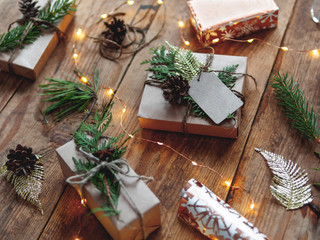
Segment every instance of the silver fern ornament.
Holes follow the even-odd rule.
[[[283,156],[257,148],[254,149],[261,154],[266,160],[268,165],[274,174],[270,188],[272,194],[281,204],[285,206],[287,210],[296,209],[307,205],[320,217],[320,212],[318,208],[312,203],[313,199],[311,192],[311,185],[306,185],[309,179],[307,174],[304,169],[301,169],[297,164],[290,160],[286,160]]]

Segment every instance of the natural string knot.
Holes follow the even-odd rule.
[[[129,173],[130,169],[128,164],[126,160],[121,158],[114,160],[110,162],[103,161],[102,163],[100,159],[85,151],[80,147],[79,151],[85,155],[89,160],[93,160],[95,162],[99,164],[93,168],[88,172],[69,177],[66,182],[70,184],[79,184],[80,188],[81,196],[82,194],[82,189],[85,184],[101,169],[106,168],[111,171],[119,183],[124,193],[126,194],[129,201],[138,215],[140,219],[142,231],[144,239],[147,237],[145,227],[143,214],[138,208],[134,201],[130,195],[118,174],[121,174],[128,177],[133,177],[141,180],[150,181],[154,180],[153,177],[149,177],[141,175],[130,175]],[[82,180],[75,180],[80,179]]]

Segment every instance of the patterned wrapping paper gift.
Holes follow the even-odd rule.
[[[209,45],[221,42],[228,38],[235,38],[253,33],[260,30],[270,28],[275,28],[277,25],[279,9],[273,0],[190,0],[186,3],[188,4],[191,16],[191,21],[197,32],[197,36],[200,42],[205,45]]]
[[[246,219],[222,200],[206,187],[198,181],[191,179],[182,190],[181,195],[181,199],[179,204],[178,215],[181,219],[196,229],[208,238],[216,240],[268,240],[267,236],[263,234]]]

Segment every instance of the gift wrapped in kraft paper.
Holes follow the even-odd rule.
[[[39,38],[38,38],[31,44],[24,45],[23,49],[16,49],[16,51],[0,52],[0,69],[4,71],[13,73],[30,79],[35,80],[39,75],[59,41],[59,39],[54,29],[49,29],[44,31]],[[76,12],[72,11],[63,18],[63,20],[56,26],[63,32],[65,32],[71,21],[75,13]],[[50,0],[39,0],[37,6],[44,7]],[[12,55],[14,54],[11,64],[11,71],[10,68],[10,63],[8,62]],[[54,0],[52,4],[56,1]]]
[[[253,240],[268,240],[267,236],[263,234],[246,219],[206,187],[198,181],[190,179],[181,192],[181,199],[179,205],[178,214],[179,218],[196,229],[208,238],[216,240],[234,240],[238,239]]]
[[[121,189],[117,206],[117,210],[121,211],[120,215],[108,217],[101,211],[94,212],[97,218],[114,240],[136,240],[143,239],[143,230],[146,236],[160,227],[161,223],[160,214],[160,202],[156,196],[152,192],[143,181],[138,178],[126,176],[119,174],[120,178],[126,189],[131,199],[128,198]],[[85,158],[81,152],[77,151],[75,142],[72,140],[56,150],[58,157],[64,176],[68,178],[75,175],[73,171],[75,168],[73,158],[80,159],[84,159]],[[101,208],[105,202],[105,200],[100,193],[92,183],[88,183],[83,186],[82,193],[82,198],[85,198],[90,209]],[[142,215],[142,218],[138,216],[137,212],[131,203],[132,199]],[[81,196],[80,185],[74,185],[75,188]],[[130,167],[128,175],[137,175]],[[144,227],[142,231],[142,222]]]
[[[234,118],[224,120],[221,124],[216,124],[210,119],[197,117],[189,114],[184,124],[183,122],[187,111],[187,106],[185,105],[172,104],[165,100],[162,89],[156,86],[146,84],[143,92],[138,114],[140,125],[142,128],[159,130],[177,132],[184,132],[190,134],[195,134],[213,136],[228,138],[238,138],[238,128],[240,124],[241,114],[241,109],[238,109],[235,114]],[[228,56],[215,54],[213,61],[210,67],[211,70],[223,70],[223,68],[238,64],[236,72],[239,73],[246,73],[247,57],[237,56]],[[233,89],[243,94],[245,77],[240,77],[235,83]],[[206,62],[207,54],[195,53],[194,54],[197,58],[203,62]]]
[[[277,27],[279,9],[273,0],[189,0],[187,2],[191,17],[191,24],[195,27],[199,41],[205,45],[210,45],[222,42],[227,39],[236,38],[256,32],[265,29]]]

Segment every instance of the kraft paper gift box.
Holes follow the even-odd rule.
[[[181,192],[181,196],[178,211],[179,218],[196,229],[197,230],[210,239],[217,240],[245,239],[248,240],[268,240],[267,236],[263,234],[251,223],[230,206],[217,196],[204,185],[194,179],[190,179]]]
[[[197,32],[197,36],[200,42],[205,45],[209,45],[221,42],[228,38],[236,38],[256,32],[263,29],[271,28],[275,28],[277,25],[279,9],[273,0],[190,0],[187,2],[191,18],[191,22]]]
[[[185,126],[184,127],[183,120],[187,110],[187,106],[171,104],[163,98],[163,92],[160,87],[153,86],[146,84],[143,92],[138,114],[140,125],[142,128],[167,131],[176,132],[184,132],[194,134],[213,136],[229,138],[238,138],[238,128],[240,124],[241,114],[241,108],[236,111],[234,119],[227,119],[218,125],[208,118],[203,119],[203,118],[192,116],[193,115],[188,116]],[[245,73],[246,71],[247,57],[219,55],[215,54],[213,61],[210,67],[213,70],[221,70],[226,67],[237,64],[239,65],[236,71],[238,73]],[[236,82],[233,89],[241,93],[243,92],[244,82],[244,77],[240,77]],[[206,62],[207,54],[194,53],[197,58],[203,62]]]
[[[51,30],[44,30],[41,35],[36,41],[31,44],[24,45],[23,49],[17,49],[12,64],[12,72],[15,74],[34,80],[36,80],[58,43],[59,39],[55,31],[50,29]],[[0,67],[2,71],[10,72],[8,62],[13,52],[12,50],[8,52],[0,52]],[[73,17],[76,11],[72,11],[65,16],[61,22],[55,25],[63,32],[65,32]],[[47,4],[48,0],[39,0],[37,6],[41,6],[40,9]],[[18,9],[18,3],[17,6]]]
[[[141,226],[141,220],[124,193],[120,189],[119,201],[118,199],[117,210],[121,211],[120,216],[110,216],[112,217],[103,216],[105,212],[99,211],[94,213],[103,226],[114,240],[129,240],[131,239],[138,240],[143,238]],[[148,235],[155,230],[160,227],[161,223],[160,214],[160,202],[157,198],[142,180],[138,180],[138,178],[130,177],[119,174],[120,177],[128,192],[142,214],[144,219],[145,233]],[[82,153],[77,151],[75,142],[72,140],[56,150],[63,174],[67,178],[76,174],[74,171],[75,167],[73,157],[77,159],[85,159]],[[105,202],[105,200],[100,193],[92,183],[89,183],[83,186],[83,198],[85,198],[90,209],[100,208]],[[80,185],[74,185],[75,188],[80,195]],[[130,168],[129,175],[136,175],[136,173]]]

